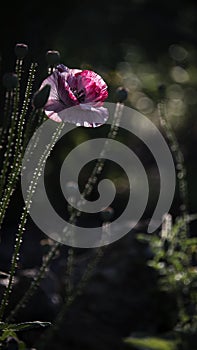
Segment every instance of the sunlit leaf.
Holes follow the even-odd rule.
[[[172,340],[168,340],[160,338],[153,337],[139,338],[134,337],[130,337],[125,339],[125,342],[134,346],[140,349],[155,350],[176,350],[177,348],[177,342]]]

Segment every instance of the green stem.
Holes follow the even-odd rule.
[[[27,83],[25,94],[25,96],[21,112],[20,117],[18,123],[17,132],[17,136],[15,148],[15,157],[16,159],[21,152],[22,154],[23,135],[23,131],[25,123],[25,119],[30,103],[30,101],[35,75],[37,63],[32,63],[30,67],[28,80]]]
[[[4,108],[3,121],[2,125],[0,129],[0,152],[2,152],[3,153],[7,144],[6,141],[7,141],[8,133],[10,125],[10,121],[12,112],[13,96],[14,96],[13,91],[6,91],[5,96],[5,103]],[[3,187],[3,182],[2,185],[0,183],[0,192],[1,192],[1,188]],[[0,181],[1,183],[2,178],[2,174],[1,176]],[[3,173],[3,168],[1,172],[2,173]],[[5,153],[3,156],[5,157]],[[0,198],[1,197],[1,193],[0,194]],[[3,157],[2,158],[3,160]],[[3,177],[4,179],[4,176]]]
[[[97,249],[93,261],[90,261],[77,286],[75,286],[75,292],[73,292],[73,286],[71,282],[71,278],[73,271],[74,257],[74,248],[69,248],[68,253],[67,265],[66,274],[65,297],[65,302],[58,315],[52,330],[47,331],[39,342],[39,350],[44,349],[49,342],[53,335],[58,329],[68,309],[73,302],[82,292],[88,281],[91,277],[94,270],[104,253],[106,246],[102,246]],[[108,139],[112,138],[113,140],[117,136],[119,125],[123,110],[124,105],[117,102],[112,125],[108,134],[102,150],[95,166],[89,178],[82,194],[82,199],[80,204],[83,205],[83,198],[91,193],[99,175],[100,175],[103,169],[105,161],[104,157],[106,153],[108,145]],[[70,218],[70,222],[75,222],[76,218],[81,215],[81,211],[74,210]],[[108,224],[103,225],[103,229],[108,230]]]
[[[36,65],[34,62],[31,66],[28,80],[25,94],[25,98],[23,104],[21,113],[18,122],[17,131],[17,135],[15,145],[15,150],[13,162],[10,173],[8,177],[8,182],[4,192],[0,207],[0,228],[2,224],[12,195],[21,170],[23,151],[22,145],[23,143],[23,131],[25,120],[26,113],[27,113],[30,100],[30,96],[32,91],[32,86],[34,78]],[[7,168],[5,166],[3,169],[3,177],[5,181],[5,176],[7,172]],[[12,121],[15,119],[13,117]],[[15,126],[15,121],[14,124]]]
[[[16,89],[14,90],[13,105],[13,112],[11,116],[11,123],[10,127],[8,131],[8,140],[6,144],[6,148],[4,156],[3,166],[0,177],[0,198],[1,198],[6,179],[6,175],[10,164],[9,160],[12,154],[12,150],[13,142],[15,137],[17,121],[18,117],[18,112],[20,97],[20,84],[22,73],[22,67],[23,61],[21,60],[17,60],[16,63],[16,73],[18,77],[18,83]]]
[[[98,177],[101,173],[103,169],[105,162],[105,157],[107,149],[109,143],[108,139],[114,139],[117,135],[119,127],[120,120],[123,111],[124,105],[120,103],[117,103],[112,124],[106,140],[103,147],[95,166],[90,176],[89,177],[81,196],[81,200],[79,201],[78,206],[83,206],[85,198],[90,195],[98,179]],[[69,288],[69,293],[66,289],[66,295],[70,295],[72,290],[71,289],[71,274],[73,270],[72,266],[74,262],[74,248],[70,247],[68,253],[68,259],[67,266],[66,279],[67,283],[66,284],[67,288]],[[71,213],[70,221],[75,221],[77,217],[81,216],[81,211],[73,210],[72,215]]]
[[[3,131],[5,134],[7,130],[10,122],[10,118],[12,111],[13,95],[13,91],[6,91],[5,96],[4,115],[3,113]]]
[[[43,264],[38,274],[32,282],[22,298],[17,305],[12,311],[7,320],[12,320],[16,315],[20,309],[25,307],[29,301],[30,298],[36,290],[39,285],[39,283],[44,276],[47,271],[48,267],[56,252],[60,246],[60,243],[57,242],[51,249],[45,257]],[[117,103],[112,124],[109,132],[107,138],[115,138],[118,132],[119,123],[121,118],[124,105],[119,103]],[[95,178],[95,175],[99,175],[103,169],[104,163],[98,159],[97,163],[92,173],[89,178],[88,182],[88,186],[86,185],[84,190],[83,195],[86,196],[91,193],[92,187],[93,189],[92,182],[93,184],[92,178]],[[74,211],[71,215],[69,219],[69,223],[74,223],[76,219],[78,213],[81,212]],[[72,266],[74,259],[74,254],[70,252],[69,266],[66,267],[70,271],[72,270]],[[69,274],[67,271],[67,282],[69,285],[69,296],[71,293],[71,284],[68,282]],[[104,149],[100,156],[104,157]],[[98,249],[98,256],[100,256],[100,249]],[[107,141],[104,146],[107,147]],[[72,251],[74,248],[68,248]],[[64,292],[67,294],[67,291]]]
[[[25,151],[26,148],[28,143],[30,140],[33,133],[35,129],[34,126],[34,122],[35,122],[38,111],[35,109],[33,109],[28,117],[28,118],[25,129],[23,141],[23,150]]]
[[[159,107],[159,111],[160,123],[165,132],[166,135],[169,141],[169,145],[175,160],[176,166],[178,184],[179,188],[179,192],[181,201],[180,210],[184,219],[184,224],[185,230],[185,234],[188,228],[188,192],[186,176],[186,168],[184,162],[184,157],[176,137],[172,129],[169,121],[167,116],[166,105],[165,100],[162,100],[159,104],[158,109]]]
[[[39,272],[39,275],[35,277],[26,293],[24,295],[19,301],[15,307],[11,312],[9,316],[6,318],[6,322],[10,323],[9,322],[14,319],[15,315],[17,314],[20,309],[24,308],[31,297],[32,296],[39,285],[41,280],[44,276],[49,263],[54,257],[56,253],[58,248],[59,248],[60,244],[59,242],[55,242],[48,255],[45,257],[42,265]]]
[[[46,146],[46,148],[38,163],[38,165],[34,173],[32,181],[28,191],[27,197],[25,201],[25,206],[21,218],[18,232],[16,238],[14,251],[11,264],[11,269],[9,275],[10,275],[8,285],[5,292],[1,303],[0,310],[0,321],[2,320],[5,310],[9,300],[9,296],[12,290],[13,281],[17,266],[17,263],[19,259],[19,251],[21,246],[23,233],[24,231],[32,201],[32,198],[36,188],[39,178],[47,159],[49,156],[55,144],[58,139],[63,127],[64,127],[64,123],[61,123],[58,127],[54,133],[52,138],[50,144]]]
[[[96,253],[93,260],[89,262],[86,269],[76,287],[74,293],[67,295],[67,298],[58,315],[55,321],[53,328],[46,332],[40,340],[39,339],[38,346],[39,350],[40,350],[44,349],[60,326],[68,309],[78,296],[81,295],[85,287],[93,274],[93,272],[101,259],[103,257],[104,253],[107,248],[108,247],[104,246],[96,249]]]

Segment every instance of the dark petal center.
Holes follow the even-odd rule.
[[[82,103],[85,101],[85,94],[84,90],[76,91],[78,90],[72,90],[73,93],[81,104]]]

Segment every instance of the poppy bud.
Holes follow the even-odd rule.
[[[3,77],[3,86],[9,91],[10,91],[17,87],[18,81],[17,75],[13,73],[5,73]]]
[[[48,50],[50,51],[47,51],[46,56],[46,60],[49,66],[53,66],[57,65],[60,61],[60,55],[59,51],[52,50]]]
[[[15,49],[15,53],[17,57],[17,58],[22,59],[27,55],[28,51],[28,46],[26,44],[20,43],[21,44],[16,44]]]
[[[121,103],[125,101],[127,99],[128,95],[128,90],[123,87],[118,87],[116,91],[116,95],[117,101]]]
[[[110,222],[114,214],[114,209],[112,207],[108,207],[106,208],[100,212],[101,217],[104,222]]]
[[[13,337],[8,337],[6,343],[7,341],[7,345],[6,349],[11,350],[18,350],[19,348],[18,341]]]
[[[49,97],[51,86],[48,84],[46,84],[43,88],[39,90],[34,94],[32,102],[33,107],[35,107],[37,109],[43,108],[47,102]]]

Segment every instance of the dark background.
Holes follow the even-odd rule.
[[[171,122],[174,129],[184,155],[188,173],[188,183],[190,195],[190,206],[191,212],[195,212],[197,203],[195,194],[197,187],[195,179],[196,171],[196,156],[195,158],[197,124],[196,119],[196,69],[197,55],[196,50],[197,10],[195,1],[167,1],[161,2],[144,0],[102,1],[95,3],[89,1],[61,2],[57,4],[41,2],[18,2],[11,5],[5,2],[4,9],[1,14],[0,29],[1,45],[0,49],[1,61],[1,76],[5,72],[14,70],[15,59],[14,48],[16,43],[26,43],[29,48],[29,53],[26,59],[27,66],[32,60],[39,63],[39,75],[37,81],[38,86],[46,75],[46,50],[59,50],[61,57],[61,62],[72,68],[89,68],[95,70],[103,76],[109,87],[109,102],[115,102],[114,91],[117,86],[126,84],[129,89],[127,81],[121,77],[121,69],[129,65],[138,78],[141,69],[156,71],[156,82],[142,86],[139,91],[145,93],[147,97],[151,99],[155,106],[158,98],[157,87],[160,83],[165,83],[167,87],[178,83],[171,78],[171,69],[177,65],[189,71],[189,80],[179,84],[184,91],[186,97],[183,98],[183,112],[171,116]],[[176,61],[169,52],[171,45],[179,45],[187,51],[187,57],[181,61]],[[130,97],[125,104],[138,109],[138,104],[133,102],[131,88]],[[186,94],[192,94],[193,101],[189,104]],[[150,118],[155,121],[154,112],[150,112]],[[187,92],[187,88],[192,88],[192,92]]]
[[[45,54],[46,50],[53,49],[60,50],[63,55],[67,60],[69,65],[81,64],[83,60],[88,63],[106,65],[109,69],[114,68],[119,60],[122,59],[122,45],[133,42],[141,45],[150,59],[157,60],[161,54],[167,51],[170,44],[175,43],[186,43],[196,46],[196,5],[194,1],[165,1],[161,2],[142,0],[131,1],[127,0],[119,1],[101,1],[95,3],[90,1],[60,2],[57,5],[52,2],[24,2],[4,3],[4,9],[1,15],[1,50],[4,57],[9,60],[12,48],[17,42],[26,42],[29,46],[31,53],[37,60],[41,60]]]
[[[1,76],[6,72],[13,70],[15,62],[14,49],[16,43],[26,43],[30,50],[25,64],[35,60],[39,65],[38,85],[45,76],[47,67],[45,55],[48,50],[60,50],[62,63],[72,68],[90,68],[99,73],[104,77],[109,87],[109,102],[115,102],[115,89],[122,84],[129,88],[128,80],[124,76],[126,67],[139,78],[141,67],[147,73],[156,72],[154,84],[148,83],[140,87],[138,92],[143,92],[156,107],[158,95],[157,87],[159,83],[164,82],[168,88],[175,84],[180,86],[185,95],[182,106],[184,112],[169,108],[171,121],[182,152],[185,158],[189,196],[189,212],[195,214],[197,205],[196,193],[197,189],[196,143],[197,127],[196,111],[197,101],[197,9],[195,1],[157,1],[141,0],[101,1],[97,2],[76,0],[64,2],[43,2],[39,1],[6,3],[1,11],[0,34]],[[133,332],[142,332],[156,334],[170,330],[176,322],[176,296],[162,294],[157,287],[157,275],[145,265],[151,254],[147,247],[141,246],[135,239],[135,235],[131,234],[112,245],[96,270],[92,280],[84,293],[73,305],[68,312],[61,329],[48,348],[99,350],[123,349],[122,338]],[[62,285],[65,271],[65,256],[60,254],[54,262],[40,289],[27,309],[21,312],[18,320],[54,320],[63,299]],[[40,244],[41,239],[45,238],[30,221],[23,245],[19,283],[16,287],[16,297],[12,299],[13,305],[32,276],[24,272],[30,269],[38,269],[41,263],[44,249]],[[1,264],[3,269],[8,269],[11,254],[11,246],[16,225],[20,214],[19,195],[20,190],[17,189],[4,226],[4,236],[1,252]],[[77,251],[76,276],[81,273],[92,252],[80,251]],[[172,79],[171,70],[177,65],[189,72],[189,80],[181,82]],[[178,61],[169,54],[169,47],[176,44],[188,51],[186,59]],[[174,219],[179,213],[180,199],[178,193],[171,209]],[[141,104],[135,104],[132,88],[126,104],[135,108]],[[38,335],[29,333],[23,337],[31,346]],[[155,121],[154,109],[150,112],[145,110],[152,120]],[[145,225],[143,221],[136,230],[145,230]],[[145,162],[150,165],[145,153],[141,151]],[[149,218],[150,212],[146,212],[144,220]],[[190,228],[195,235],[195,223]],[[88,136],[88,130],[80,132]],[[56,295],[58,302],[53,302]]]

